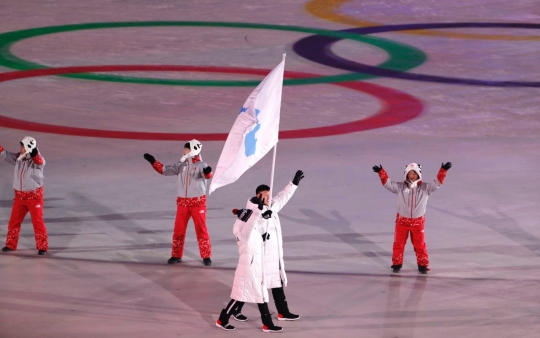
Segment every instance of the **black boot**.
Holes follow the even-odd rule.
[[[212,264],[212,262],[210,258],[204,258],[203,260],[203,264],[206,266],[211,266]]]
[[[274,325],[269,311],[268,304],[266,303],[261,303],[263,304],[258,304],[259,310],[261,314],[262,324],[263,322],[263,326],[262,328],[263,332],[279,332],[283,331],[283,327],[276,326]]]
[[[172,264],[179,263],[183,260],[180,258],[172,257],[168,260],[168,264]]]
[[[229,324],[228,321],[229,323],[230,314],[227,314],[227,313],[226,309],[222,309],[219,318],[216,323],[216,326],[222,329],[227,330],[235,330],[235,327]]]
[[[292,313],[289,310],[287,301],[285,296],[283,287],[278,288],[272,288],[272,292],[278,314],[278,321],[292,321],[300,319],[300,316]]]
[[[39,250],[38,253],[38,255],[45,255],[47,251],[43,250]]]
[[[7,252],[14,251],[14,250],[9,248],[9,247],[6,246],[2,248],[2,252]]]
[[[393,269],[393,273],[399,273],[402,267],[402,264],[398,264],[400,265],[392,265],[391,268]]]
[[[429,270],[430,269],[426,266],[420,266],[419,264],[418,269],[421,274],[427,274]]]

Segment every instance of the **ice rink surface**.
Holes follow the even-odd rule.
[[[325,51],[355,64],[375,66],[393,58],[404,65],[411,61],[395,46],[411,48],[426,59],[405,73],[484,81],[484,86],[381,76],[365,80],[380,96],[330,83],[284,86],[280,129],[286,131],[323,127],[363,120],[396,103],[398,114],[411,109],[411,102],[387,93],[400,92],[420,103],[417,116],[399,124],[353,132],[343,127],[337,135],[281,139],[278,145],[275,182],[276,191],[285,186],[299,168],[306,174],[290,203],[280,212],[289,285],[285,290],[291,310],[303,317],[297,322],[281,322],[286,337],[537,337],[540,329],[540,230],[539,69],[540,27],[470,27],[372,33],[369,38],[394,44],[386,51],[373,44],[347,39],[334,42]],[[168,265],[175,212],[176,178],[159,176],[141,156],[148,151],[166,165],[178,161],[184,140],[149,139],[141,140],[63,135],[67,127],[130,132],[226,134],[253,86],[190,86],[101,81],[53,76],[43,76],[0,82],[0,145],[13,152],[24,135],[34,136],[47,163],[45,170],[45,219],[49,233],[49,254],[37,257],[29,215],[23,225],[18,251],[0,255],[0,337],[253,337],[263,335],[256,305],[246,305],[244,312],[251,320],[238,324],[235,332],[223,332],[213,325],[229,297],[239,252],[232,234],[232,207],[243,207],[257,185],[269,182],[271,159],[268,155],[235,183],[219,189],[208,198],[208,224],[213,246],[213,267],[203,267],[191,221],[183,264]],[[190,21],[252,23],[343,30],[369,24],[382,25],[452,23],[539,23],[540,9],[536,1],[469,0],[443,1],[401,0],[306,0],[238,1],[5,0],[0,3],[0,33],[52,26],[101,22]],[[133,27],[67,31],[25,38],[10,45],[0,36],[1,73],[16,71],[4,62],[20,59],[52,67],[118,65],[202,66],[273,69],[287,52],[286,71],[332,76],[350,73],[297,55],[294,44],[313,34],[290,30],[201,26]],[[403,272],[393,275],[390,268],[397,197],[384,189],[371,166],[381,163],[393,180],[403,180],[403,167],[412,161],[422,164],[424,181],[434,180],[442,161],[454,163],[442,187],[431,196],[427,210],[426,238],[431,270],[427,276],[418,274],[412,245],[408,242]],[[173,80],[262,80],[261,76],[207,72],[142,71],[107,74]],[[11,209],[13,166],[0,162],[0,241],[4,241]],[[215,169],[224,142],[203,140],[202,159]],[[44,131],[42,124],[60,126],[58,134]],[[519,83],[513,86],[496,85],[497,81]]]

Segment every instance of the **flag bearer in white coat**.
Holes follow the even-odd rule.
[[[247,318],[241,314],[241,310],[245,302],[252,303],[257,303],[260,312],[263,325],[262,332],[279,332],[283,330],[281,327],[274,325],[269,311],[268,304],[269,296],[265,279],[265,273],[264,242],[259,230],[259,219],[269,218],[273,215],[271,210],[263,210],[265,202],[264,198],[253,197],[249,200],[245,209],[238,210],[234,208],[233,212],[239,216],[234,225],[233,229],[239,249],[239,259],[237,268],[235,274],[231,296],[231,300],[226,307],[221,312],[219,318],[216,323],[216,326],[225,330],[233,330],[236,328],[228,323],[231,315],[238,321],[247,321]]]
[[[177,210],[174,228],[171,258],[168,260],[168,264],[180,263],[183,255],[186,231],[189,219],[193,218],[197,238],[199,246],[200,255],[205,266],[211,266],[211,244],[206,222],[206,198],[207,182],[213,175],[212,168],[202,161],[200,154],[203,145],[195,139],[185,144],[183,155],[178,163],[171,165],[164,165],[158,161],[151,155],[147,153],[143,156],[159,174],[166,176],[178,176]]]
[[[272,217],[267,219],[263,218],[258,220],[259,225],[258,228],[264,239],[265,247],[265,277],[268,288],[272,290],[272,293],[278,314],[278,320],[283,321],[292,321],[300,319],[299,315],[294,314],[289,311],[288,305],[283,288],[287,286],[287,279],[283,257],[283,245],[281,225],[278,213],[288,202],[296,190],[300,182],[304,177],[303,172],[298,170],[293,179],[284,189],[273,197],[271,205],[265,204],[265,210],[272,210]],[[270,188],[265,185],[261,185],[256,190],[257,196],[265,197],[267,202],[270,198]]]
[[[256,188],[256,197],[252,198],[245,209],[238,213],[240,219],[235,223],[234,230],[239,246],[240,258],[236,272],[231,296],[232,300],[222,312],[216,325],[226,329],[235,329],[227,323],[230,316],[239,321],[246,321],[247,319],[241,312],[244,302],[258,302],[263,322],[263,332],[277,332],[283,329],[279,327],[271,328],[269,324],[273,325],[268,310],[268,292],[266,288],[271,289],[278,312],[278,320],[297,320],[301,317],[290,312],[283,288],[287,286],[287,279],[284,266],[281,228],[278,213],[293,195],[300,181],[304,177],[303,172],[299,170],[292,181],[279,193],[272,200],[272,205],[268,202],[270,198],[270,188],[264,184]],[[255,210],[254,201],[262,201],[262,205],[257,206],[260,211]],[[243,222],[242,218],[250,218],[247,222]],[[246,243],[256,243],[251,247]],[[249,217],[246,213],[254,213]],[[249,254],[256,251],[255,255]],[[262,263],[262,268],[257,265]],[[260,304],[262,300],[265,304]]]
[[[0,157],[9,163],[15,166],[13,187],[15,195],[13,206],[9,222],[6,242],[6,246],[2,248],[3,253],[17,250],[20,229],[23,221],[27,213],[30,212],[38,254],[43,256],[48,250],[48,238],[46,226],[43,219],[43,202],[44,198],[43,189],[44,177],[43,172],[45,164],[45,160],[41,155],[37,147],[37,143],[34,138],[27,136],[20,143],[21,147],[19,153],[13,153],[6,150],[0,146]]]

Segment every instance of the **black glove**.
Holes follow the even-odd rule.
[[[254,197],[252,197],[250,201],[253,203],[258,205],[258,209],[261,210],[263,210],[264,202],[262,198],[260,199],[256,196]]]
[[[270,239],[270,234],[266,233],[262,234],[262,236],[263,242]]]
[[[252,213],[252,210],[250,209],[233,209],[233,214],[235,214],[238,218],[239,219],[244,222],[247,222],[250,217]]]
[[[145,159],[146,160],[151,163],[149,164],[154,164],[156,160],[155,159],[153,156],[147,153],[146,153],[143,155]]]
[[[301,179],[302,180],[304,177],[303,172],[300,170],[299,169],[296,173],[292,182],[294,185],[298,186]]]
[[[212,173],[212,168],[209,166],[207,166],[207,167],[203,169],[203,173],[206,175],[208,175],[211,171]]]
[[[448,163],[444,163],[441,165],[441,169],[442,168],[448,171],[452,166],[452,163],[450,162],[446,162]]]
[[[37,147],[33,149],[30,154],[32,158],[33,157],[36,157],[38,154],[38,149]]]
[[[373,165],[373,171],[377,173],[381,171],[383,169],[382,165],[377,166],[376,164],[374,167]]]
[[[271,218],[272,214],[272,211],[270,210],[265,211],[262,215],[262,216],[264,219],[268,219]]]

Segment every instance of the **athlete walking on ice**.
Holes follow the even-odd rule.
[[[256,196],[250,199],[247,203],[246,209],[235,210],[239,219],[235,222],[233,230],[239,247],[239,260],[235,275],[230,303],[221,311],[216,326],[226,330],[235,330],[234,326],[229,324],[229,319],[232,315],[236,321],[245,321],[249,320],[241,312],[245,302],[257,303],[260,311],[264,332],[281,332],[282,328],[274,325],[268,307],[269,296],[268,289],[271,289],[275,304],[278,311],[277,319],[281,321],[299,320],[300,316],[290,312],[283,288],[287,285],[283,256],[281,228],[278,213],[286,204],[295,192],[299,183],[304,177],[303,172],[298,169],[293,180],[279,193],[270,201],[270,188],[266,185],[261,185],[256,188]]]

